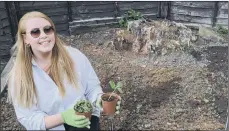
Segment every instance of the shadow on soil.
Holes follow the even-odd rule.
[[[212,73],[222,72],[226,79],[225,78],[221,78],[221,76],[217,76],[217,77],[218,81],[212,80],[213,83],[216,84],[216,89],[217,87],[219,91],[218,93],[214,92],[212,93],[215,93],[215,103],[214,103],[216,107],[215,109],[218,114],[219,114],[220,118],[220,122],[224,124],[224,123],[226,120],[227,115],[228,99],[225,95],[222,94],[225,93],[223,89],[227,88],[228,78],[228,58],[227,60],[228,54],[228,47],[224,47],[218,46],[216,47],[210,47],[205,50],[205,51],[207,54],[207,60],[211,61],[210,62],[210,64],[208,66],[209,71],[214,72]],[[222,80],[219,81],[219,78],[220,79]]]
[[[138,127],[136,127],[136,120],[138,120],[140,115],[147,115],[149,109],[156,108],[160,107],[161,103],[168,100],[170,96],[174,94],[176,91],[176,89],[180,88],[180,84],[179,86],[176,82],[182,79],[180,78],[176,78],[172,80],[164,83],[162,83],[158,86],[157,87],[153,87],[149,85],[145,88],[143,89],[135,87],[134,86],[131,79],[130,78],[127,82],[127,85],[129,85],[128,90],[129,88],[131,93],[126,95],[123,100],[124,101],[122,109],[123,107],[124,111],[126,109],[130,111],[127,115],[126,119],[123,120],[120,131],[121,130],[125,129],[134,129],[132,128],[138,129]],[[137,110],[138,105],[141,104],[141,108],[139,112]],[[154,88],[153,90],[151,89]]]

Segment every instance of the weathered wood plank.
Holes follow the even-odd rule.
[[[212,18],[209,18],[197,17],[185,15],[171,14],[170,17],[171,15],[171,20],[174,20],[181,21],[194,23],[207,24],[212,24]]]
[[[112,12],[104,12],[100,13],[88,14],[74,14],[73,13],[72,18],[77,20],[80,19],[84,19],[99,18],[114,17],[114,13]]]
[[[71,7],[72,11],[73,14],[84,13],[94,13],[109,12],[114,11],[114,6],[113,4],[109,4],[107,5],[103,6],[105,5],[90,6],[83,6],[85,5],[75,7]]]
[[[57,16],[49,16],[55,24],[60,22],[64,23],[68,22],[68,15],[60,15],[62,16],[59,15]]]
[[[68,31],[69,30],[63,30],[65,31],[60,31],[57,33],[65,36],[69,36],[70,35]]]
[[[1,31],[1,32],[0,36],[4,35],[11,34],[11,30],[9,26],[5,27],[0,29]]]
[[[115,27],[113,26],[117,25],[118,22],[110,22],[112,23],[100,24],[96,24],[84,26],[74,26],[70,28],[70,31],[72,35],[80,34],[88,32],[98,31],[100,27]]]
[[[143,14],[141,15],[148,14],[158,14],[158,9],[156,8],[153,8],[149,9],[136,9],[135,11],[140,12]],[[119,12],[120,16],[122,16],[129,10],[125,11],[127,10],[124,10]]]
[[[216,24],[224,25],[228,25],[228,19],[220,18],[218,18],[216,22]]]
[[[10,52],[10,48],[11,49],[13,45],[13,41],[11,40],[12,41],[2,42],[2,43],[0,47],[0,50],[3,54],[3,52],[7,52],[7,56]]]
[[[49,16],[54,15],[66,15],[68,12],[68,8],[66,7],[55,7],[55,9],[54,10],[49,8],[44,8],[34,9],[36,8],[31,9],[26,7],[27,8],[23,8],[19,11],[23,14],[27,13],[25,12],[35,11],[39,11],[43,13],[44,13]]]
[[[219,9],[224,9],[228,10],[228,2],[219,2]]]
[[[171,13],[178,14],[189,15],[194,16],[209,17],[213,17],[213,13],[214,13],[213,9],[205,8],[201,9],[199,8],[195,8],[197,9],[190,8],[179,6],[172,6],[171,9]]]
[[[69,29],[68,22],[67,23],[59,24],[54,25],[56,26],[57,32],[59,31],[68,30]]]
[[[0,12],[3,11],[7,10],[4,8],[0,8]]]
[[[112,1],[71,1],[70,4],[71,2],[71,6],[79,6],[86,5],[84,6],[89,5],[108,5],[106,4],[110,5],[108,4],[113,4],[116,2]]]
[[[6,10],[5,9],[1,11],[0,12],[0,20],[7,18],[8,18]]]
[[[106,23],[117,22],[117,19],[112,17],[111,18],[103,19],[100,18],[88,20],[81,20],[70,22],[69,24],[70,28],[72,26],[85,26],[95,24],[102,24]]]
[[[217,18],[228,18],[228,10],[220,10],[219,9]]]
[[[46,14],[48,17],[60,17],[61,19],[61,16],[66,15],[68,15],[68,12],[61,12],[63,13],[58,13]],[[42,9],[41,11],[39,10],[32,10],[28,11],[23,11],[22,15],[21,14],[20,18],[26,13],[32,11],[38,11],[42,12]],[[44,13],[44,12],[43,11],[43,13]]]
[[[155,13],[156,14],[152,13],[151,13],[149,14],[144,14],[144,17],[149,19],[156,20],[158,15]]]
[[[5,42],[11,40],[12,40],[12,36],[8,34],[9,35],[0,36],[0,42]]]
[[[50,9],[53,8],[55,9],[55,7],[62,6],[67,6],[67,2],[63,1],[28,1],[24,2],[26,1],[23,1],[19,2],[20,9],[21,8],[25,7],[27,8],[31,8],[31,7],[35,8],[42,7],[49,7]]]
[[[0,28],[3,28],[9,26],[10,26],[9,20],[7,19],[2,19],[1,21],[2,27]]]
[[[183,6],[187,7],[202,8],[214,8],[214,3],[212,0],[211,2],[201,1],[202,2],[196,1],[189,2],[183,1],[175,1],[177,2],[174,1],[170,3],[172,4],[170,5],[175,6]]]
[[[0,8],[5,9],[5,2],[4,1],[0,1]]]
[[[120,2],[118,3],[119,9],[120,11],[134,9],[134,10],[139,9],[145,9],[154,8],[158,8],[159,6],[159,2],[126,2],[122,3],[124,2]]]

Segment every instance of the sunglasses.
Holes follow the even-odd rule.
[[[38,38],[40,36],[41,32],[42,31],[38,28],[35,28],[31,30],[30,33],[33,38]],[[51,26],[45,26],[44,28],[43,26],[43,31],[46,35],[50,35],[54,33],[54,28]]]

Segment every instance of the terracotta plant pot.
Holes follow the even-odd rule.
[[[86,112],[82,113],[76,112],[77,115],[83,115],[90,120],[91,120],[91,118],[92,112]]]
[[[102,99],[103,111],[104,115],[114,115],[116,110],[116,107],[118,99],[118,95],[114,93],[113,94],[109,100],[108,102],[109,95],[110,97],[111,92],[108,93],[106,93],[102,95]]]

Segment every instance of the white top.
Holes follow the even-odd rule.
[[[86,56],[77,49],[70,47],[66,47],[67,50],[72,58],[73,62],[76,63],[74,67],[75,67],[78,77],[78,83],[79,89],[74,88],[68,83],[66,79],[64,80],[64,84],[66,92],[65,98],[64,96],[63,100],[59,94],[58,88],[54,82],[47,73],[40,68],[34,60],[32,60],[32,64],[33,76],[38,95],[39,105],[36,104],[35,103],[31,109],[19,107],[16,103],[13,103],[17,118],[20,123],[28,130],[46,130],[44,120],[44,116],[49,115],[53,115],[61,112],[67,109],[72,108],[77,101],[83,99],[87,99],[94,105],[94,109],[92,115],[100,117],[100,110],[95,105],[96,100],[103,92],[101,87],[100,82],[94,70]],[[65,130],[64,126],[61,125],[51,129],[52,130]]]

